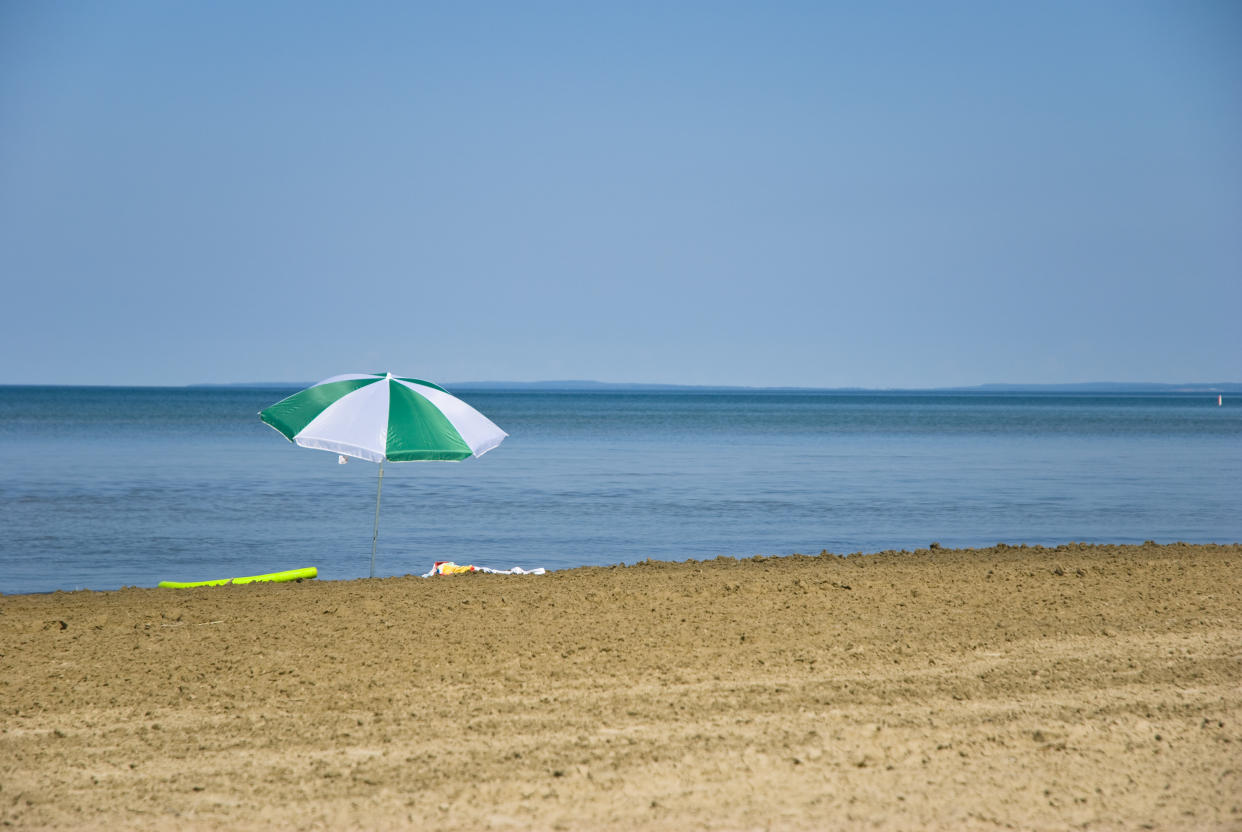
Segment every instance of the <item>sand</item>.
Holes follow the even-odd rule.
[[[470,575],[174,590],[144,589],[0,597],[0,823],[16,828],[201,829],[998,829],[1242,829],[1242,546],[1087,546],[780,557],[578,569],[535,577]]]

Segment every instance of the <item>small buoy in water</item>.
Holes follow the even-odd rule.
[[[1221,406],[1223,403],[1223,394],[1218,394],[1218,406]]]

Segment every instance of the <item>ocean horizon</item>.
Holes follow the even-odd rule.
[[[856,386],[826,387],[798,385],[721,385],[643,382],[616,382],[585,379],[523,381],[503,380],[486,380],[443,382],[439,386],[465,391],[477,390],[607,392],[639,391],[666,392],[803,392],[826,393],[971,393],[1200,393],[1209,394],[1242,393],[1242,382],[1125,382],[1105,381],[1050,383],[994,382],[970,385],[914,387],[878,387]],[[183,384],[90,384],[0,383],[0,388],[62,387],[124,389],[260,389],[273,390],[304,389],[316,381],[236,381],[232,382],[195,382]]]

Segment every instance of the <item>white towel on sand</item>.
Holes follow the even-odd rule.
[[[451,561],[436,562],[430,571],[420,576],[426,578],[441,575],[476,573],[515,575],[540,575],[545,574],[547,570],[542,567],[528,570],[516,566],[506,570],[500,570],[482,566],[466,565],[459,565]]]

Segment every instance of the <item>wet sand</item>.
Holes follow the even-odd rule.
[[[1176,546],[1027,548],[767,558],[579,569],[541,576],[465,576],[0,597],[0,823],[16,828],[201,829],[299,828],[536,829],[1242,829],[1242,546]]]

